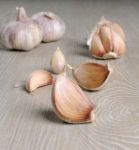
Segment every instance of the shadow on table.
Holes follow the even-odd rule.
[[[49,120],[50,122],[62,124],[63,122],[58,118],[53,110],[41,110],[39,111],[38,112],[38,116],[42,118],[43,119]]]
[[[78,51],[78,54],[79,56],[90,57],[88,49],[86,45],[84,44],[86,43],[78,43],[78,47],[80,47],[80,51]]]
[[[79,56],[83,57],[92,58],[91,54],[90,56],[88,45],[87,47],[86,42],[85,40],[76,40],[76,43],[74,48],[72,52],[71,50],[71,54],[75,56]]]

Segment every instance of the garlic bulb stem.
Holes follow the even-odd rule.
[[[16,7],[17,13],[17,21],[25,21],[29,20],[29,18],[24,8],[25,7]]]

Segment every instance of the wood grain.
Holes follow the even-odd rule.
[[[139,2],[136,0],[131,1],[129,0],[117,1],[103,0],[93,1],[89,0],[85,1],[77,0],[66,1],[62,0],[47,1],[43,0],[38,1],[36,0],[14,0],[10,1],[6,0],[4,1],[0,1],[0,21],[3,22],[14,19],[16,14],[15,7],[23,5],[27,9],[29,16],[39,11],[45,10],[54,12],[63,18],[66,24],[67,29],[63,39],[59,41],[47,44],[42,44],[35,49],[29,52],[10,51],[3,48],[0,49],[0,150],[84,150],[139,150],[139,71],[138,67],[139,63],[139,23],[138,19],[139,9]],[[89,124],[76,125],[66,124],[59,120],[53,111],[51,103],[51,86],[44,87],[37,90],[32,94],[28,94],[22,87],[17,89],[13,88],[14,84],[17,82],[25,80],[32,71],[36,69],[42,68],[50,69],[49,62],[57,46],[60,46],[64,53],[69,64],[76,66],[83,62],[90,61],[104,63],[108,63],[105,61],[96,60],[89,56],[87,48],[85,46],[86,39],[92,28],[99,20],[101,16],[105,16],[106,18],[119,23],[124,28],[126,35],[127,53],[123,58],[115,60],[111,60],[110,64],[114,71],[107,85],[100,92],[85,92],[91,101],[97,105],[96,114],[96,122]],[[71,72],[69,70],[67,75],[71,76]]]

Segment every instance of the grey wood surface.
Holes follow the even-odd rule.
[[[0,0],[0,22],[4,22],[8,20],[14,20],[16,15],[15,6],[24,6],[27,10],[29,15],[31,15],[42,10],[54,12],[63,18],[66,24],[66,32],[62,40],[55,42],[41,45],[35,49],[29,52],[10,51],[3,48],[0,49],[0,150],[139,150],[139,18],[139,1],[112,1],[108,0],[96,1],[91,0],[84,1],[79,0],[75,1],[58,0],[52,1],[38,0],[10,0]],[[108,19],[117,22],[124,28],[126,35],[127,53],[123,58],[115,60],[111,60],[110,63],[114,71],[107,85],[99,92],[85,92],[89,99],[97,105],[96,114],[96,119],[94,123],[77,125],[66,124],[59,120],[53,111],[51,103],[51,86],[47,86],[36,90],[33,94],[29,94],[22,88],[13,88],[15,83],[26,79],[31,72],[36,69],[50,69],[49,62],[51,57],[57,46],[60,46],[65,55],[66,59],[68,63],[75,66],[86,61],[100,62],[104,64],[107,62],[105,61],[96,60],[89,56],[87,48],[84,45],[87,37],[93,27],[99,20],[101,16],[105,16]],[[69,70],[67,75],[71,76],[71,72]]]

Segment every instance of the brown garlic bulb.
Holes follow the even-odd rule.
[[[60,74],[62,75],[59,75],[55,82],[53,86],[52,93],[52,103],[54,107],[55,111],[59,118],[68,123],[87,123],[91,122],[95,119],[94,116],[95,105],[91,103],[78,85],[72,80],[68,78],[65,74]]]
[[[22,50],[30,50],[34,48],[39,45],[42,40],[42,36],[43,36],[41,28],[40,28],[36,22],[29,19],[26,13],[24,8],[22,7],[20,8],[16,8],[18,9],[17,20],[18,21],[12,21],[5,25],[1,31],[1,42],[3,46],[9,49]]]
[[[102,59],[117,58],[118,58],[124,54],[126,50],[125,41],[125,35],[123,30],[118,24],[108,21],[103,18],[101,20],[96,26],[93,30],[87,42],[87,44],[89,47],[90,52],[94,57]]]

